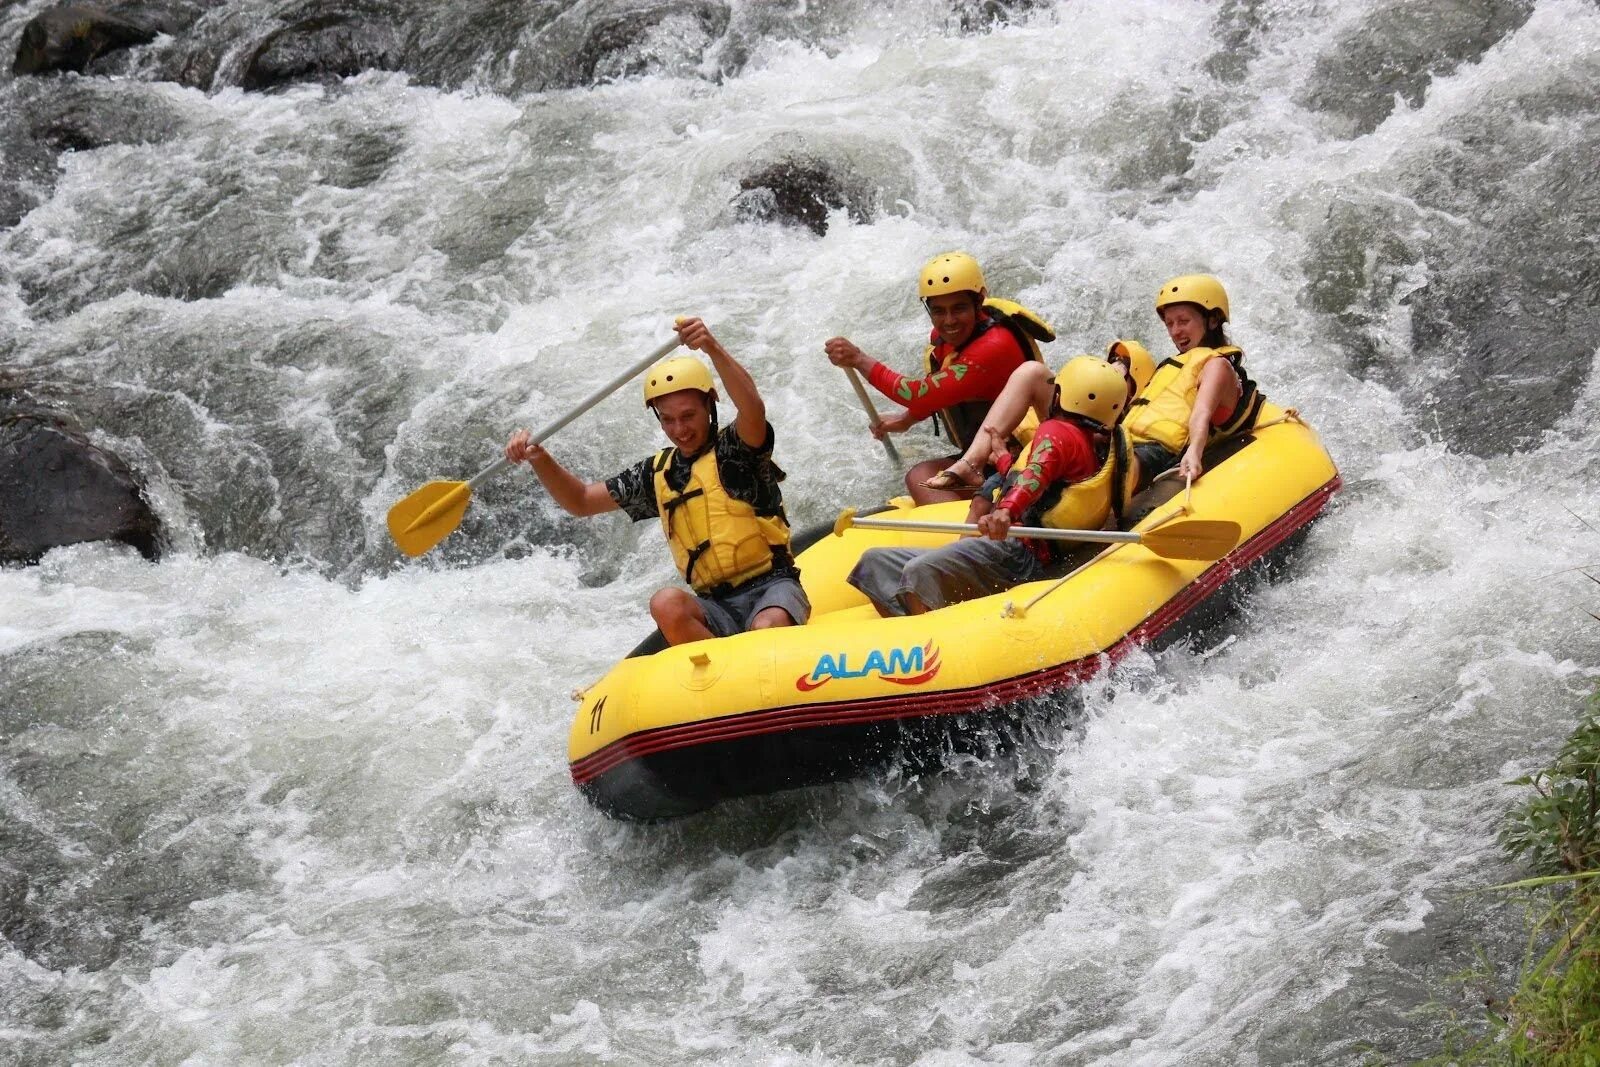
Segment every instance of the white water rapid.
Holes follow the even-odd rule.
[[[456,75],[377,71],[263,93],[162,81],[162,37],[109,74],[0,78],[9,218],[0,232],[0,363],[77,416],[145,478],[168,537],[161,562],[97,543],[0,571],[0,1064],[1365,1064],[1435,1053],[1444,1009],[1480,1010],[1449,977],[1483,957],[1504,973],[1524,947],[1518,905],[1482,888],[1517,875],[1494,841],[1516,777],[1555,753],[1600,673],[1600,589],[1577,568],[1600,572],[1600,190],[1600,8],[1585,0],[1418,2],[1095,0],[953,6],[932,0],[673,3],[641,36],[570,88],[530,80],[529,64],[564,41],[523,22],[537,5],[411,5]],[[918,264],[951,247],[979,255],[996,293],[1024,301],[1058,326],[1052,364],[1124,334],[1168,350],[1149,302],[1164,276],[1206,269],[1230,288],[1234,331],[1267,395],[1304,413],[1340,464],[1346,485],[1280,582],[1260,585],[1220,632],[1128,663],[1088,688],[1081,718],[1041,730],[1015,757],[743,801],[668,825],[621,825],[590,809],[567,778],[568,698],[646,635],[648,593],[675,578],[655,525],[563,516],[524,469],[488,485],[445,547],[403,563],[382,526],[389,504],[431,477],[464,478],[492,461],[513,427],[541,425],[666,337],[672,315],[699,313],[754,373],[769,403],[797,526],[883,500],[898,484],[821,342],[837,333],[909,371],[927,326],[911,294]],[[603,478],[659,446],[632,385],[549,442],[584,477]],[[824,232],[761,217],[740,179],[787,158],[821,162],[842,189]],[[215,37],[273,5],[217,3]],[[6,49],[45,1],[0,9]],[[37,140],[64,124],[93,137],[41,158]],[[649,4],[570,4],[563,25]],[[900,439],[908,461],[943,454],[922,428]]]

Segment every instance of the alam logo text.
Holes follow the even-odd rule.
[[[835,679],[863,678],[876,675],[884,681],[907,686],[919,685],[933,678],[940,669],[939,653],[931,640],[925,646],[884,650],[876,649],[867,652],[860,668],[851,667],[852,654],[848,652],[823,653],[811,671],[800,676],[795,683],[799,691],[810,692]]]

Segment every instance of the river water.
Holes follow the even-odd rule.
[[[162,563],[110,546],[75,546],[0,577],[0,1061],[8,1063],[1360,1064],[1434,1052],[1448,1010],[1472,1014],[1490,987],[1448,980],[1479,960],[1502,975],[1523,947],[1518,904],[1482,888],[1515,876],[1493,841],[1516,777],[1555,752],[1597,676],[1600,545],[1600,189],[1600,10],[1591,3],[1072,0],[1006,7],[911,0],[651,4],[574,4],[552,35],[550,5],[366,5],[420,25],[406,69],[247,94],[223,72],[206,88],[160,80],[177,43],[163,37],[105,76],[0,79],[8,225],[0,234],[0,357],[142,472],[170,535]],[[898,485],[820,342],[839,332],[908,371],[926,324],[912,298],[912,273],[932,253],[961,246],[983,259],[994,291],[1033,306],[1059,327],[1051,363],[1127,334],[1167,350],[1149,298],[1164,276],[1208,269],[1232,291],[1235,335],[1268,395],[1303,411],[1341,465],[1346,487],[1281,581],[1257,587],[1221,631],[1123,664],[1009,757],[741,802],[666,826],[619,825],[593,812],[569,785],[564,755],[571,699],[648,631],[643,604],[673,573],[654,525],[562,516],[524,470],[487,485],[448,544],[415,563],[398,560],[382,527],[388,504],[431,477],[464,477],[490,462],[511,428],[546,422],[665,337],[672,314],[700,313],[757,376],[772,411],[797,524],[880,500]],[[604,477],[659,445],[630,387],[552,440],[556,455],[586,477]],[[783,159],[822,163],[842,190],[823,232],[764,219],[740,179]],[[556,77],[583,25],[654,10],[645,32]],[[256,0],[219,5],[211,40],[249,32],[272,8]],[[29,0],[0,11],[5,43],[46,4]],[[910,460],[941,454],[920,431],[901,439]],[[39,147],[65,126],[74,150]]]

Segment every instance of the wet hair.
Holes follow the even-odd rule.
[[[1204,347],[1216,348],[1233,345],[1225,331],[1225,323],[1216,317],[1220,313],[1209,311],[1205,313],[1207,329],[1201,343]]]

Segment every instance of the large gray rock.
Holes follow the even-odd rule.
[[[84,542],[110,540],[129,544],[150,560],[158,557],[159,524],[133,471],[118,457],[93,444],[65,418],[44,410],[0,409],[0,562],[35,562],[50,548]]]
[[[804,226],[820,236],[826,232],[828,213],[843,207],[856,222],[866,222],[872,215],[872,192],[865,184],[847,171],[812,157],[790,157],[780,159],[740,178],[740,192],[734,202],[736,215],[750,221],[774,222]]]
[[[652,73],[691,75],[728,28],[731,8],[722,0],[578,0],[545,24],[527,27],[508,62],[510,68],[506,87],[522,91],[542,91],[595,84]]]
[[[1319,56],[1298,102],[1307,107],[1347,118],[1356,136],[1373,132],[1393,111],[1397,97],[1412,107],[1420,106],[1430,82],[1478,59],[1531,17],[1532,0],[1405,0],[1377,6]]]
[[[329,12],[303,19],[273,31],[258,44],[247,60],[241,81],[243,89],[258,91],[296,82],[334,80],[372,69],[397,69],[401,58],[401,41],[393,28],[381,20]]]
[[[71,5],[47,10],[32,18],[24,27],[13,66],[14,75],[38,74],[53,71],[83,71],[93,61],[106,53],[150,42],[159,30],[153,23],[135,21],[97,7]]]
[[[219,6],[227,0],[128,0],[116,4],[110,9],[113,14],[124,20],[157,33],[176,36],[189,29],[208,9]]]

